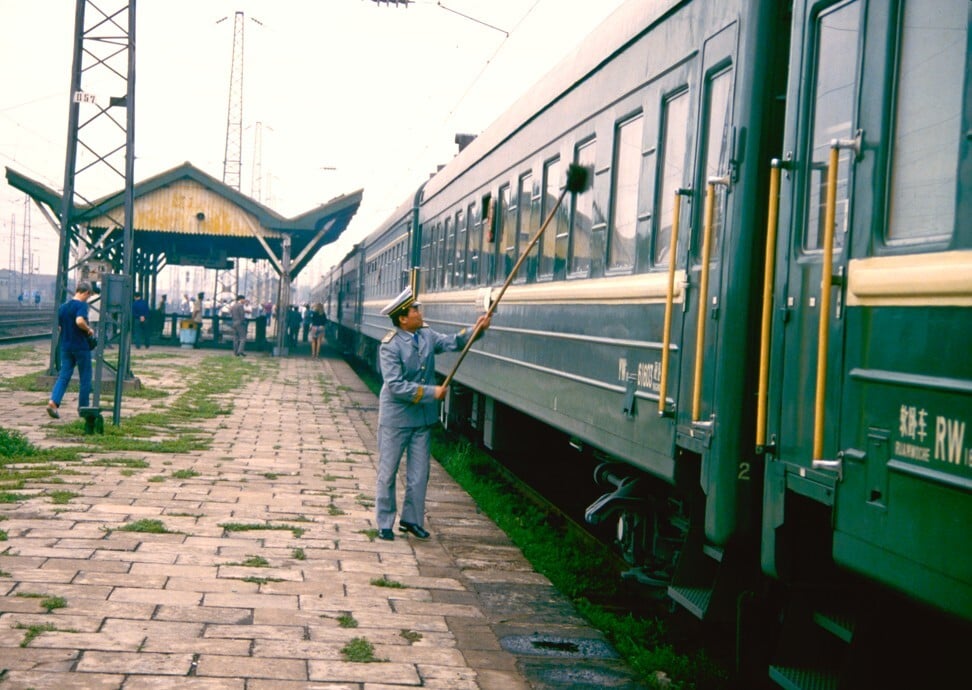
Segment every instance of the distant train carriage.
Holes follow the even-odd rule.
[[[389,326],[378,310],[408,282],[420,295],[427,323],[443,331],[470,324],[494,297],[545,218],[550,225],[506,291],[487,338],[478,342],[459,370],[444,408],[444,419],[494,450],[515,447],[529,433],[601,460],[586,517],[616,526],[617,542],[639,582],[664,587],[671,598],[706,621],[734,623],[743,665],[787,688],[869,687],[914,673],[937,678],[957,640],[968,639],[972,617],[972,441],[972,364],[968,358],[972,296],[972,143],[972,95],[968,0],[796,2],[631,1],[621,8],[569,58],[423,186],[333,270],[327,280],[339,303],[338,327],[344,347],[373,363],[378,340]],[[594,186],[553,211],[572,162],[590,168]],[[902,662],[880,667],[879,654],[894,649]],[[455,355],[436,360],[443,375],[453,367]]]

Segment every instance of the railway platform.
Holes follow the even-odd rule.
[[[226,413],[187,423],[206,449],[163,453],[163,440],[142,450],[85,450],[77,461],[57,462],[58,473],[0,488],[0,619],[0,686],[5,690],[33,688],[247,690],[440,688],[444,690],[518,690],[530,688],[640,688],[600,632],[593,630],[435,462],[430,479],[426,543],[399,535],[392,543],[375,539],[374,508],[377,399],[338,356],[272,358],[256,352],[239,365],[250,369],[249,381],[216,401]],[[133,353],[132,367],[146,390],[166,391],[165,398],[141,394],[124,397],[122,418],[136,414],[175,415],[181,394],[205,383],[207,367],[228,353],[157,346]],[[59,421],[46,417],[44,392],[7,389],[0,392],[0,428],[19,431],[40,448],[83,447],[85,442],[56,436],[57,426],[73,423],[76,392],[68,391]],[[44,369],[46,344],[13,359],[0,359],[0,381]]]

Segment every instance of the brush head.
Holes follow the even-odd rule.
[[[591,172],[590,168],[574,163],[567,168],[566,190],[575,194],[584,192],[589,188],[591,181]]]

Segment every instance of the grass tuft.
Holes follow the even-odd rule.
[[[62,490],[48,492],[53,504],[65,504],[69,503],[71,499],[80,495],[72,491]]]
[[[141,519],[135,522],[119,527],[117,531],[161,534],[174,533],[167,529],[162,521],[158,519]]]
[[[341,654],[347,661],[357,663],[368,663],[380,661],[375,656],[375,652],[374,647],[367,639],[358,637],[351,640],[341,649]]]
[[[219,526],[229,532],[261,531],[262,530],[288,530],[292,532],[295,538],[299,538],[307,531],[303,528],[285,524],[281,525],[275,525],[255,523],[221,523]]]
[[[359,624],[350,612],[339,615],[337,619],[339,627],[344,628],[357,628]]]

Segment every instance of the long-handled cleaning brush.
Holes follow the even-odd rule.
[[[523,251],[507,277],[495,299],[491,303],[485,314],[486,317],[491,317],[507,289],[515,277],[520,267],[540,238],[554,217],[565,197],[569,193],[578,194],[587,190],[591,181],[590,176],[590,170],[586,167],[575,163],[568,167],[565,186],[553,207],[537,232]],[[453,368],[441,385],[448,386],[473,343],[478,338],[481,329],[477,323],[472,335],[467,342]]]

